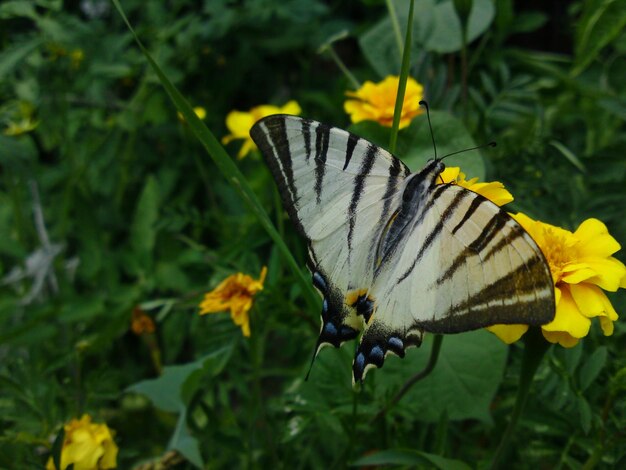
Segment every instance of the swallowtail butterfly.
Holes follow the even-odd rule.
[[[263,154],[279,188],[284,206],[300,234],[306,239],[309,249],[309,263],[314,285],[323,296],[322,324],[315,354],[326,344],[338,347],[344,342],[355,338],[363,331],[353,364],[353,381],[362,381],[369,367],[381,367],[388,352],[404,358],[406,347],[420,345],[424,333],[458,333],[495,324],[518,324],[541,325],[553,320],[555,310],[554,290],[549,267],[540,249],[520,225],[495,204],[482,196],[455,184],[436,184],[445,166],[440,159],[431,159],[421,171],[413,173],[398,159],[383,149],[347,131],[311,120],[289,115],[272,115],[257,122],[249,133]]]

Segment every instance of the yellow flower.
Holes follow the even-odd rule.
[[[73,470],[95,470],[115,468],[118,448],[113,439],[112,433],[106,424],[91,423],[91,416],[84,414],[80,420],[74,419],[64,426],[65,433],[61,455],[61,469],[56,469],[52,457],[47,461],[46,470],[64,470],[73,463]]]
[[[197,106],[193,108],[193,110],[196,115],[200,120],[204,120],[206,117],[206,112],[205,108],[198,106]],[[183,115],[179,110],[177,113],[178,118],[181,122],[185,122],[186,121]]]
[[[344,109],[350,116],[352,122],[356,123],[366,120],[375,121],[384,126],[391,127],[393,122],[393,118],[399,80],[399,76],[388,76],[382,82],[376,83],[367,80],[356,92],[348,91],[346,95],[356,99],[348,99],[344,104]],[[413,118],[424,112],[419,103],[423,97],[423,86],[411,77],[408,77],[400,121],[399,128],[402,129],[408,126]]]
[[[606,336],[613,334],[613,322],[618,319],[618,315],[602,289],[613,292],[626,287],[626,266],[618,260],[611,256],[621,248],[617,241],[609,234],[605,225],[597,219],[587,219],[573,232],[545,223],[534,220],[520,213],[513,216],[538,244],[548,261],[555,286],[556,306],[556,315],[552,322],[542,326],[543,335],[547,341],[559,344],[564,347],[574,347],[580,339],[588,334],[591,324],[591,318],[598,317],[601,329]],[[509,344],[519,339],[528,329],[528,325],[497,325],[488,329]]]
[[[513,197],[509,191],[505,189],[503,184],[499,182],[487,182],[479,183],[477,177],[467,180],[465,174],[461,172],[459,167],[446,167],[444,171],[440,174],[439,184],[453,182],[458,185],[477,193],[490,200],[499,206],[506,204],[513,201]]]
[[[200,314],[215,313],[230,310],[232,319],[235,324],[241,327],[243,336],[250,337],[249,312],[253,303],[253,299],[256,293],[262,290],[267,271],[267,267],[263,267],[259,279],[255,280],[248,275],[240,273],[235,274],[228,277],[224,280],[213,290],[205,295],[200,305]]]
[[[28,116],[21,119],[17,122],[13,121],[9,121],[6,128],[3,131],[4,134],[8,136],[18,136],[32,131],[38,126],[39,122],[34,120],[29,116]]]
[[[297,102],[292,100],[287,103],[282,107],[270,105],[262,105],[252,108],[247,112],[233,110],[226,116],[226,125],[230,133],[222,138],[222,143],[227,144],[233,140],[238,139],[245,140],[237,155],[238,159],[243,159],[250,151],[258,149],[249,134],[251,127],[260,119],[264,117],[276,114],[285,114],[298,115],[301,113],[301,109]]]

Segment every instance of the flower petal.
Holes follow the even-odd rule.
[[[579,341],[579,339],[573,337],[569,334],[565,332],[555,331],[548,331],[542,330],[543,335],[545,339],[551,343],[555,344],[559,344],[563,347],[567,348],[571,348],[577,345]]]
[[[604,303],[602,299],[604,295],[598,287],[584,283],[570,286],[570,290],[572,297],[582,314],[589,318],[601,315],[605,315],[605,310]]]
[[[561,297],[556,309],[555,317],[553,321],[541,327],[545,331],[557,331],[566,332],[576,338],[582,338],[588,334],[591,323],[591,321],[581,313],[579,309],[567,288],[561,288]]]
[[[573,234],[579,241],[577,248],[582,257],[599,257],[604,258],[612,255],[620,249],[620,245],[609,233],[606,225],[597,219],[592,218],[586,220],[581,224]]]
[[[562,270],[563,274],[561,280],[570,284],[577,284],[586,280],[592,277],[596,276],[597,272],[591,268],[588,264],[584,263],[570,263],[565,265]]]
[[[626,273],[626,266],[615,258],[611,257],[606,259],[598,258],[585,258],[584,261],[596,274],[595,276],[588,278],[588,282],[593,283],[605,290],[614,292],[618,290]]]
[[[519,340],[528,329],[529,325],[493,325],[487,328],[487,330],[494,334],[501,340],[507,344],[511,344]]]

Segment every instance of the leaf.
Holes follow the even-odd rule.
[[[461,50],[462,46],[462,37],[460,20],[455,12],[452,0],[447,0],[436,5],[434,12],[434,26],[424,46],[429,50],[440,53],[449,53]],[[492,0],[475,0],[469,18],[468,23],[467,40],[468,44],[485,32],[493,21],[495,14],[495,9]]]
[[[52,445],[51,454],[52,460],[56,469],[61,469],[61,456],[65,435],[65,431],[64,426],[62,426]]]
[[[186,420],[186,413],[180,413],[175,430],[168,444],[168,450],[175,450],[179,452],[191,463],[199,468],[204,468],[204,463],[200,451],[199,442],[189,431]]]
[[[584,2],[584,11],[579,21],[575,36],[575,59],[572,74],[577,75],[587,68],[592,61],[596,59],[601,50],[620,35],[626,26],[626,3],[622,0],[595,0]]]
[[[451,459],[428,453],[419,451],[404,449],[395,449],[377,452],[360,458],[353,462],[351,466],[400,465],[413,465],[430,467],[432,464],[437,468],[444,470],[468,470],[472,468],[462,461]]]
[[[359,44],[364,56],[381,77],[399,74],[401,62],[401,50],[395,34],[391,16],[387,15],[381,20],[359,37]],[[435,7],[435,0],[415,0],[415,7],[416,15],[414,15],[411,48],[411,63],[415,62],[420,55],[420,51],[423,47],[433,26],[433,11]],[[402,39],[406,33],[406,25],[408,21],[408,3],[404,0],[393,0],[393,7],[396,14]]]
[[[602,346],[596,349],[588,358],[580,369],[579,374],[579,378],[580,390],[583,392],[590,386],[600,373],[605,366],[608,354],[606,347]]]
[[[196,391],[199,384],[199,376],[206,374],[210,376],[217,375],[230,357],[232,346],[228,346],[217,350],[199,360],[189,364],[170,366],[165,366],[161,376],[155,379],[143,380],[126,388],[126,392],[132,392],[141,394],[147,397],[157,409],[169,412],[179,412],[183,411],[192,395]]]
[[[579,170],[584,173],[586,173],[586,169],[584,165],[581,161],[570,149],[560,142],[555,140],[552,140],[548,143],[555,148],[574,166]]]
[[[592,412],[589,404],[586,399],[582,396],[578,396],[577,403],[578,412],[580,420],[581,427],[586,435],[589,432],[591,425]]]
[[[42,37],[38,36],[25,42],[18,43],[12,47],[6,48],[0,55],[0,76],[6,77],[35,49],[41,45],[43,41]]]
[[[438,422],[442,414],[447,413],[449,420],[477,419],[486,422],[490,422],[490,404],[500,384],[506,361],[508,349],[496,336],[483,330],[445,337],[437,364],[432,373],[413,387],[393,410],[423,421],[434,423]],[[409,350],[403,360],[391,356],[386,359],[384,368],[375,373],[385,375],[384,385],[379,384],[376,393],[382,399],[394,395],[398,388],[411,376],[424,368],[429,357],[431,336],[428,336],[419,350]]]
[[[152,174],[147,179],[138,201],[133,222],[131,229],[131,243],[134,252],[138,253],[141,257],[143,262],[147,263],[147,258],[154,248],[156,237],[156,223],[158,219],[159,203],[159,190],[156,180]]]

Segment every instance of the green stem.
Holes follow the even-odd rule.
[[[398,90],[395,105],[393,122],[390,139],[389,150],[391,153],[395,153],[400,120],[403,106],[406,87],[410,64],[410,52],[412,37],[412,30],[414,7],[414,0],[411,0],[409,9],[406,34],[402,59],[401,72],[398,85]]]
[[[394,34],[400,55],[403,53],[403,49],[402,38],[400,27],[396,11],[394,6],[392,0],[386,0],[386,5],[388,10]],[[411,20],[408,25],[412,25],[412,18]]]
[[[494,470],[500,467],[504,460],[508,452],[511,439],[528,398],[529,391],[538,367],[551,344],[544,339],[540,327],[531,327],[524,336],[524,343],[525,345],[516,400],[510,421],[502,437],[491,464],[490,468]]]
[[[400,400],[410,389],[416,383],[429,375],[433,371],[438,359],[443,339],[443,335],[435,335],[434,338],[429,359],[426,367],[409,379],[386,406],[378,412],[372,421],[373,422],[383,417],[391,408],[397,404]]]
[[[360,82],[356,78],[350,71],[335,51],[331,43],[327,49],[331,57],[338,67],[344,74],[350,82],[352,86],[355,90],[360,88],[361,86]]]

